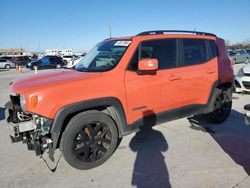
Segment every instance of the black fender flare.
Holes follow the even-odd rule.
[[[209,111],[212,100],[213,97],[215,92],[217,91],[215,90],[221,89],[219,90],[224,91],[232,93],[233,91],[233,83],[227,82],[229,83],[222,83],[218,80],[216,81],[215,81],[211,89],[209,97],[208,96],[207,106],[204,110],[203,113],[207,113],[211,111]],[[230,96],[230,100],[232,100],[232,96]]]
[[[115,110],[116,111],[112,113],[115,114],[114,122],[115,121],[117,126],[119,137],[121,137],[131,132],[127,123],[126,117],[123,106],[119,99],[118,99],[114,97],[104,97],[106,98],[101,98],[83,101],[72,104],[65,106],[62,108],[57,112],[52,124],[51,131],[51,137],[53,141],[53,149],[55,150],[58,146],[62,132],[65,127],[65,121],[67,117],[75,113],[84,111],[85,110],[94,109],[96,108],[106,106],[104,107],[109,107],[111,106],[113,110]]]

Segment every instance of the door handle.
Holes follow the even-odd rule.
[[[182,76],[175,76],[173,75],[168,78],[169,81],[173,81],[182,79]]]
[[[215,70],[207,70],[208,75],[209,74],[212,74],[216,72]]]

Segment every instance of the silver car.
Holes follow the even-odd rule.
[[[15,64],[10,61],[9,61],[5,59],[0,59],[0,68],[8,69],[15,68]]]
[[[247,62],[249,59],[250,61],[250,55],[244,50],[239,50],[229,53],[229,55],[233,63],[234,64],[238,63]]]
[[[244,64],[242,68],[240,69],[239,70],[236,76],[235,77],[235,91],[240,93],[243,92],[250,92],[250,61],[245,64]]]

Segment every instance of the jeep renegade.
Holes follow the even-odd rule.
[[[38,73],[36,75],[16,80],[10,83],[11,95],[10,100],[6,105],[6,114],[8,125],[11,131],[10,137],[13,143],[21,141],[27,144],[29,150],[35,150],[36,155],[41,155],[47,150],[52,159],[53,153],[58,147],[65,159],[72,167],[79,169],[88,169],[96,167],[102,164],[111,156],[118,146],[123,136],[138,130],[141,126],[145,126],[150,118],[154,118],[156,124],[163,121],[168,121],[193,115],[200,115],[212,123],[220,123],[226,120],[230,113],[232,104],[233,69],[225,47],[224,40],[211,33],[191,31],[161,30],[144,32],[132,37],[110,38],[99,43],[71,70],[59,70],[51,72]]]

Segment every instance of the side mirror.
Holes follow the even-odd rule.
[[[144,60],[140,60],[138,66],[138,70],[141,71],[154,71],[158,70],[158,60],[156,59],[142,59]]]

